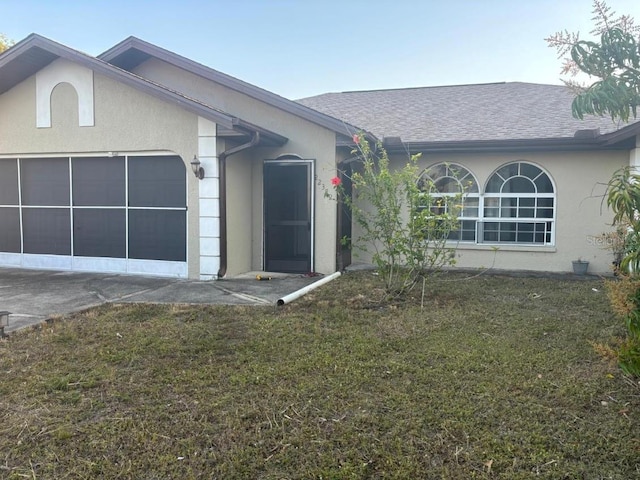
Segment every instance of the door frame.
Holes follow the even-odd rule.
[[[262,180],[262,260],[261,264],[263,272],[266,268],[266,209],[264,168],[267,164],[276,165],[278,164],[285,165],[299,164],[308,165],[307,186],[307,191],[309,199],[310,243],[310,271],[313,272],[315,268],[315,193],[314,187],[315,171],[315,159],[303,159],[295,155],[284,155],[275,159],[266,159],[263,161]]]

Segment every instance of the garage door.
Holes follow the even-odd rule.
[[[0,265],[71,270],[150,274],[187,277],[186,256],[186,171],[183,160],[177,156],[115,156],[111,157],[77,157],[0,159]]]

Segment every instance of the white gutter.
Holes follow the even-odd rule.
[[[276,305],[278,306],[282,306],[290,302],[299,298],[309,292],[337,278],[341,275],[341,272],[336,272],[323,278],[307,286],[300,289],[281,298],[277,300]]]

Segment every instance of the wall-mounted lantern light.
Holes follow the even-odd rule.
[[[194,155],[193,159],[190,163],[195,176],[199,179],[203,179],[205,175],[205,171],[196,155]]]

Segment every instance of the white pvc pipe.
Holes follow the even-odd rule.
[[[286,304],[325,284],[337,278],[341,275],[341,272],[335,272],[309,285],[287,295],[277,300],[277,306],[281,306]]]

